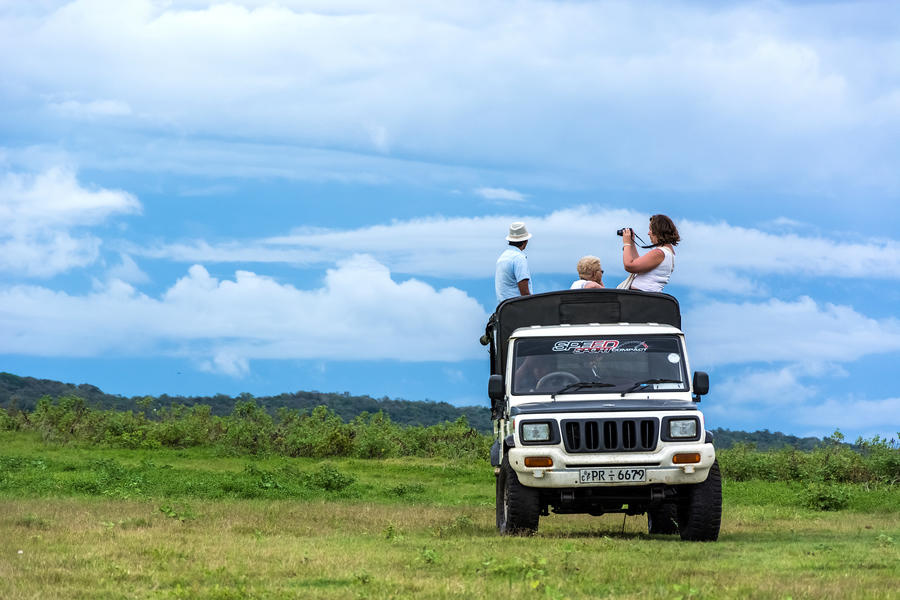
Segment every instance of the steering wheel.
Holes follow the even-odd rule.
[[[581,380],[572,373],[564,371],[554,371],[543,376],[536,382],[535,391],[555,391],[570,384],[579,382]]]

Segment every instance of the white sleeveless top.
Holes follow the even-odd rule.
[[[658,266],[650,271],[644,273],[636,274],[631,285],[631,289],[645,291],[656,292],[660,292],[667,283],[674,268],[674,254],[668,247],[662,246],[656,249],[661,250],[664,254],[664,259]]]
[[[585,285],[586,285],[590,282],[589,281],[581,279],[574,281],[573,283],[570,287],[570,289],[584,289]]]

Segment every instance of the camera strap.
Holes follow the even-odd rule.
[[[658,247],[661,244],[656,244],[646,245],[645,241],[632,230],[632,234],[635,239],[641,241],[639,242],[643,245],[639,246],[644,249],[649,249]]]

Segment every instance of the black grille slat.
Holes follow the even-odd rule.
[[[583,426],[583,422],[577,422],[569,421],[565,423],[565,432],[566,446],[581,447],[581,441],[583,437],[581,434],[581,429]]]
[[[605,421],[603,429],[604,431],[604,446],[606,450],[615,450],[618,445],[618,433],[616,421]]]
[[[635,422],[633,421],[621,421],[622,433],[622,441],[624,449],[632,449],[636,447]]]
[[[653,421],[646,420],[642,420],[640,429],[641,433],[641,447],[648,447],[651,443],[654,433]]]
[[[658,418],[621,418],[617,419],[569,419],[561,421],[565,433],[563,441],[567,451],[571,453],[610,452],[643,452],[655,450],[659,435]]]
[[[600,442],[600,432],[597,421],[589,421],[584,423],[585,434],[584,438],[585,442],[585,447],[590,450],[595,450],[599,448]]]

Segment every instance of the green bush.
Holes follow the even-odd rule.
[[[314,472],[308,476],[307,481],[313,487],[329,491],[340,491],[346,488],[355,482],[355,477],[349,474],[343,473],[331,465],[327,464],[323,464]]]
[[[353,455],[360,458],[384,458],[397,456],[401,454],[402,444],[401,445],[402,431],[400,427],[392,423],[388,416],[380,411],[373,415],[365,412],[356,417],[351,424],[354,432],[353,443]]]
[[[896,440],[890,440],[876,436],[870,440],[858,439],[856,443],[871,473],[871,479],[878,482],[893,485],[900,483],[900,447]],[[898,432],[898,438],[900,438],[900,432]]]
[[[806,485],[799,495],[800,503],[807,508],[823,511],[834,511],[846,508],[850,503],[850,493],[845,485],[826,482],[815,482]]]
[[[839,482],[843,483],[868,481],[870,477],[870,472],[863,460],[862,455],[843,443],[844,437],[839,431],[835,431],[830,437],[826,438],[824,446],[816,449],[808,454],[806,463],[801,470],[802,479],[808,481]]]
[[[274,423],[272,418],[256,401],[237,402],[231,415],[224,419],[225,430],[221,442],[227,449],[253,454],[266,454],[272,450],[275,431]]]
[[[68,441],[72,439],[84,439],[93,440],[96,424],[96,418],[83,399],[75,396],[64,396],[55,401],[51,400],[47,395],[40,399],[31,415],[30,421],[45,441]]]
[[[19,424],[17,420],[10,415],[4,408],[0,408],[0,431],[10,431],[15,430],[19,428]]]
[[[206,405],[196,405],[190,406],[179,405],[160,410],[158,416],[159,421],[154,422],[150,434],[150,438],[165,447],[176,448],[183,448],[212,445],[220,440],[225,430],[225,425],[222,419],[211,414],[211,408]]]
[[[807,453],[802,452],[792,448],[785,448],[780,450],[772,455],[773,480],[782,481],[798,481],[802,479]]]
[[[353,446],[352,428],[344,423],[341,418],[324,406],[318,406],[309,415],[293,410],[279,410],[280,423],[277,429],[275,446],[278,453],[290,456],[322,457],[335,456],[350,456]]]
[[[818,448],[805,452],[787,448],[777,451],[759,452],[750,444],[736,444],[730,449],[716,451],[724,478],[734,481],[760,480],[765,481],[799,481],[823,483],[856,483],[875,482],[893,485],[900,482],[900,449],[896,442],[877,437],[870,440],[857,440],[857,450],[844,442],[843,434],[837,431]]]
[[[776,476],[777,472],[775,456],[771,453],[757,451],[755,445],[751,443],[739,442],[729,449],[717,451],[717,456],[724,479],[736,481],[761,480],[773,480]]]
[[[223,452],[244,455],[277,454],[282,456],[319,458],[332,457],[385,458],[406,456],[487,461],[493,439],[471,428],[465,418],[430,426],[399,426],[383,413],[362,413],[348,424],[326,406],[318,406],[310,412],[280,409],[274,418],[248,394],[227,417],[214,416],[208,405],[178,406],[152,411],[149,401],[140,403],[138,412],[93,410],[80,397],[42,398],[31,413],[20,412],[13,416],[0,408],[0,430],[18,429],[37,431],[46,442],[63,443],[77,441],[131,449],[214,447]],[[897,442],[876,437],[870,440],[858,440],[855,447],[845,443],[843,435],[838,430],[813,451],[799,451],[791,448],[761,452],[753,444],[741,443],[717,452],[724,479],[734,481],[784,481],[822,484],[873,483],[892,485],[900,483],[900,447]]]
[[[402,440],[403,454],[416,456],[452,459],[470,457],[476,460],[485,460],[489,458],[492,439],[487,436],[480,434],[469,426],[465,416],[462,416],[453,423],[449,422],[428,427],[411,427],[404,430]]]
[[[151,437],[152,429],[152,424],[148,421],[143,413],[108,411],[103,413],[103,441],[110,446],[135,449],[140,448],[156,448],[162,446],[159,442]]]

